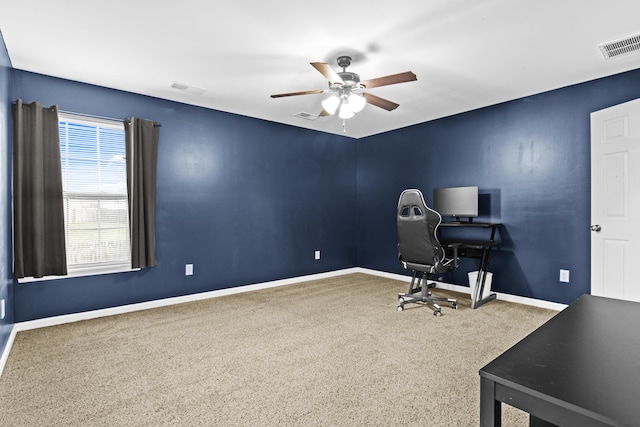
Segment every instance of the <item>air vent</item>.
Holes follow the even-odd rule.
[[[300,112],[296,114],[293,116],[297,117],[312,121],[318,119],[318,117],[320,116],[305,112]]]
[[[599,45],[599,47],[605,59],[627,54],[640,50],[640,33],[633,35],[629,36],[616,40]]]
[[[182,83],[174,81],[171,85],[171,87],[178,90],[187,92],[191,94],[197,95],[201,95],[206,92],[206,89],[187,85],[187,84]]]

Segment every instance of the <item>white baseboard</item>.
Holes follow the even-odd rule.
[[[16,336],[17,332],[15,325],[13,325],[9,338],[1,355],[0,356],[0,378],[1,376],[9,356],[9,354]]]
[[[565,304],[557,303],[503,293],[495,292],[497,299],[501,300],[553,310],[560,311],[568,306]],[[406,282],[409,283],[411,280],[411,276],[397,274],[384,272],[362,268],[356,268],[356,271],[364,273]],[[437,287],[453,291],[470,294],[470,287],[458,285],[442,282],[437,282],[436,280]]]
[[[401,281],[410,282],[411,277],[397,274],[357,267],[279,280],[235,287],[231,288],[152,301],[65,315],[58,316],[16,323],[13,328],[8,341],[0,358],[0,376],[1,376],[17,332],[51,326],[126,313],[212,298],[299,283],[307,281],[339,276],[354,273],[363,273]],[[497,293],[497,299],[528,305],[560,311],[568,306],[567,305],[501,293]],[[441,282],[437,282],[438,287],[445,289],[463,293],[470,293],[470,288],[463,286]]]
[[[306,281],[326,278],[349,274],[356,272],[357,268],[350,268],[331,272],[308,275],[292,278],[241,286],[225,289],[156,300],[140,303],[131,304],[109,308],[52,317],[17,323],[15,326],[18,332],[33,329],[114,315],[143,310],[156,308],[217,297],[247,292],[292,284],[300,283]]]

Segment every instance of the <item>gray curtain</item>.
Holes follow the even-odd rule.
[[[128,194],[130,217],[131,254],[132,268],[152,267],[156,265],[155,246],[155,222],[156,180],[159,134],[159,125],[152,121],[133,117],[125,120],[126,155]]]
[[[63,197],[58,119],[57,106],[43,108],[39,102],[26,104],[19,98],[13,106],[13,194],[14,216],[14,274],[16,278],[31,277],[39,278],[48,275],[67,275],[65,242]]]

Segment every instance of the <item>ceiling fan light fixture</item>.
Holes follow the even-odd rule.
[[[318,89],[277,94],[271,95],[271,98],[276,98],[301,95],[316,94],[326,94],[322,102],[323,109],[318,117],[322,117],[337,114],[343,122],[343,129],[346,134],[346,119],[352,118],[357,113],[363,110],[364,106],[368,103],[388,111],[392,111],[400,105],[364,91],[377,87],[398,84],[417,80],[416,75],[410,71],[375,78],[361,81],[359,75],[345,70],[351,63],[351,56],[344,55],[337,58],[338,65],[343,69],[340,73],[335,70],[327,63],[321,62],[311,62],[310,64],[327,79],[329,88],[325,90]]]
[[[355,114],[353,108],[349,103],[348,99],[344,98],[340,106],[339,113],[339,117],[342,119],[348,119],[354,117]]]
[[[361,94],[357,94],[352,92],[348,97],[349,103],[354,113],[356,113],[360,112],[364,108],[366,104],[366,100]]]
[[[340,98],[335,94],[331,94],[331,95],[324,99],[322,102],[323,109],[328,113],[332,115],[335,114],[336,111],[340,104]]]

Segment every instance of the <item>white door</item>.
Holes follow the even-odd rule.
[[[640,301],[640,99],[591,113],[591,230],[591,293],[595,295],[635,301]]]

